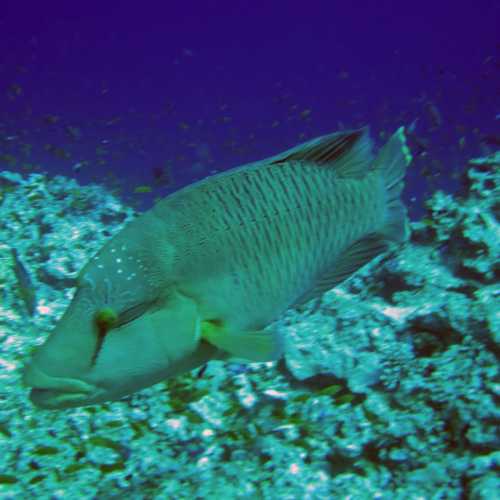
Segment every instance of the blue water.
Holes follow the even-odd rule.
[[[424,205],[434,191],[460,192],[468,159],[491,154],[500,143],[499,64],[500,2],[403,1],[319,2],[44,2],[3,0],[0,4],[0,468],[0,499],[36,498],[256,498],[383,498],[494,498],[500,492],[498,422],[498,271],[498,206],[493,197],[500,184],[498,159],[489,158],[469,173],[469,193],[461,198],[437,193]],[[20,379],[22,368],[68,304],[78,269],[131,214],[96,186],[82,191],[77,184],[97,183],[118,193],[126,204],[145,211],[158,198],[207,175],[275,154],[321,134],[368,125],[377,148],[402,124],[415,160],[408,171],[403,197],[413,220],[411,243],[358,274],[351,282],[306,309],[288,311],[278,327],[286,332],[286,358],[272,366],[211,362],[203,369],[167,380],[118,402],[50,413],[32,405]],[[45,171],[49,177],[26,175]]]
[[[409,176],[405,197],[413,218],[422,214],[422,199],[437,188],[453,191],[460,186],[460,174],[467,159],[485,153],[499,137],[498,72],[498,2],[482,0],[473,3],[380,1],[376,2],[258,2],[250,8],[246,2],[217,2],[215,7],[201,2],[158,2],[143,6],[133,2],[85,3],[61,2],[20,4],[9,0],[0,8],[0,152],[3,166],[12,170],[57,173],[118,188],[125,198],[141,208],[150,207],[154,199],[208,174],[271,155],[312,137],[341,129],[369,125],[378,144],[399,125],[411,126],[415,161]],[[151,193],[134,193],[136,186],[150,185]]]

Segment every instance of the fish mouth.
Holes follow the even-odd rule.
[[[68,407],[80,406],[90,399],[88,392],[65,392],[62,390],[58,390],[42,388],[32,388],[30,394],[30,399],[32,403],[41,408],[51,409],[70,408]]]
[[[61,408],[79,406],[94,397],[98,391],[96,387],[81,380],[64,377],[55,377],[47,374],[33,365],[28,366],[23,375],[23,381],[25,385],[31,387],[30,398],[35,405],[44,408]]]

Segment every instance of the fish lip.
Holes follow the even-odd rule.
[[[59,409],[76,407],[91,404],[99,398],[105,391],[97,386],[79,379],[64,377],[57,377],[48,374],[33,363],[26,367],[23,376],[23,384],[31,388],[30,395],[31,402],[37,407],[47,409]]]
[[[86,395],[96,391],[96,387],[82,380],[66,377],[57,377],[49,375],[40,369],[35,365],[31,363],[25,370],[23,377],[23,383],[27,386],[32,388],[32,394],[38,395],[51,393],[56,394],[61,394],[70,393],[84,395]]]
[[[68,392],[51,389],[39,388],[32,388],[30,394],[30,400],[37,407],[45,409],[61,409],[75,407],[85,405],[89,400],[88,393],[76,392]]]

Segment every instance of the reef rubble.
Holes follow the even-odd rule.
[[[453,498],[491,499],[500,489],[499,378],[500,304],[500,154],[471,161],[459,195],[436,192],[426,201],[427,216],[411,224],[411,239],[406,245],[377,258],[342,285],[302,307],[290,310],[273,325],[284,337],[285,355],[278,363],[248,364],[210,362],[202,376],[195,372],[169,380],[115,403],[55,412],[34,409],[20,381],[20,369],[32,350],[41,342],[69,303],[80,267],[135,214],[101,186],[80,186],[75,180],[34,174],[25,177],[8,171],[0,172],[0,498],[10,499],[37,496],[44,498],[324,498],[350,497],[360,499]],[[36,305],[31,313],[19,285],[12,250],[18,253],[36,291]]]

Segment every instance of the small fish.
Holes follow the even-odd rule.
[[[70,139],[75,140],[80,140],[82,137],[82,133],[80,128],[79,127],[71,126],[67,125],[65,128],[66,133]]]
[[[104,122],[105,126],[111,126],[116,124],[118,123],[123,119],[119,116],[111,118],[111,119]]]
[[[420,137],[415,134],[411,134],[413,135],[409,135],[409,138],[413,153],[414,157],[427,156],[429,147],[429,140],[423,137]]]
[[[89,162],[84,160],[85,161],[80,161],[75,163],[72,165],[72,169],[74,172],[78,172],[83,168],[88,166],[89,164]]]
[[[152,173],[153,181],[156,186],[166,186],[172,183],[172,178],[171,173],[168,163],[164,166],[157,166],[153,167],[151,173]]]
[[[11,252],[14,266],[13,267],[14,273],[16,277],[18,286],[18,290],[21,297],[22,298],[28,312],[32,317],[35,313],[37,300],[36,299],[35,289],[32,280],[17,251],[15,248],[11,248]]]
[[[43,116],[43,119],[46,124],[52,125],[57,124],[60,120],[60,116],[48,114]]]
[[[418,117],[414,119],[408,127],[406,127],[406,133],[409,134],[414,134],[416,130],[417,124],[419,119]]]
[[[412,158],[405,141],[404,128],[399,128],[374,159],[367,129],[340,132],[317,138],[270,158],[209,177],[171,194],[133,221],[107,243],[80,273],[76,293],[69,307],[47,340],[36,352],[24,371],[24,383],[31,388],[31,401],[40,407],[53,409],[83,406],[120,398],[165,379],[202,366],[211,359],[245,359],[253,363],[280,359],[283,343],[277,331],[265,328],[291,306],[303,304],[336,286],[390,246],[405,241],[408,236],[406,209],[400,199],[406,168]]]
[[[442,116],[440,111],[436,105],[430,101],[428,101],[425,106],[428,115],[432,126],[432,130],[438,129],[442,126],[443,122]]]
[[[152,192],[152,187],[148,185],[139,185],[134,188],[134,193],[148,193]]]
[[[18,160],[17,159],[14,155],[8,154],[0,154],[0,163],[4,163],[8,165],[9,167],[13,167],[17,165]]]
[[[300,113],[300,117],[303,119],[309,118],[310,115],[312,111],[310,108],[307,108]]]
[[[486,135],[481,138],[481,143],[491,146],[494,146],[499,147],[500,145],[500,135],[491,134],[487,135]]]
[[[16,83],[12,83],[8,88],[7,93],[8,97],[12,100],[16,98],[17,97],[22,96],[24,92],[22,87],[18,84]]]
[[[62,148],[56,146],[52,144],[45,144],[44,149],[55,157],[59,159],[66,160],[70,158],[71,154]]]

